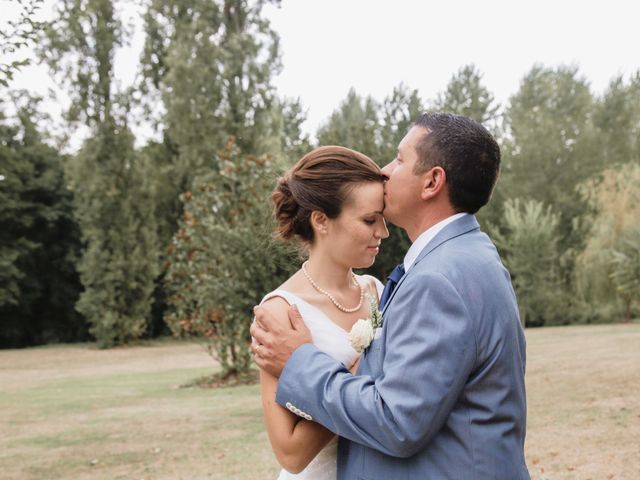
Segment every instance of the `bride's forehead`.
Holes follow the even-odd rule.
[[[355,186],[350,192],[344,208],[348,207],[359,210],[370,210],[373,212],[382,210],[384,198],[384,191],[382,183],[374,182],[369,182]]]

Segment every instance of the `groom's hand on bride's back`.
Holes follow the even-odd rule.
[[[254,307],[255,318],[250,328],[252,339],[251,350],[254,355],[254,361],[259,367],[275,377],[279,377],[292,352],[305,343],[312,343],[312,337],[296,306],[292,305],[287,309],[288,321],[283,322],[264,307]]]

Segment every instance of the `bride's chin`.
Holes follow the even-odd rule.
[[[362,269],[363,268],[368,268],[372,266],[375,262],[375,257],[372,258],[366,261],[362,262],[362,264],[355,267],[354,268]]]

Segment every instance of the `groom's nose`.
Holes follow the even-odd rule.
[[[381,173],[385,178],[385,180],[388,180],[390,177],[390,173],[391,175],[393,161],[392,161],[388,163],[381,169]]]

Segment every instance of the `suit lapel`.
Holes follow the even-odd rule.
[[[415,266],[420,262],[439,246],[452,239],[475,230],[479,229],[479,225],[474,215],[468,215],[454,221],[442,229],[424,248],[420,253],[407,274],[402,277],[396,286],[384,307],[382,314],[384,314],[391,303],[397,291],[407,277],[415,270]]]

